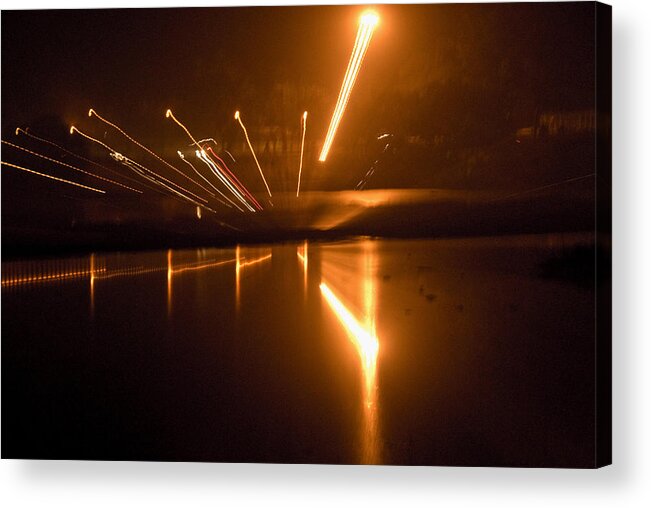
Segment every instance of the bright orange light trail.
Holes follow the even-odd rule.
[[[302,118],[302,138],[301,145],[300,158],[298,178],[297,191],[296,196],[299,196],[301,176],[302,170],[303,161],[304,147],[305,137],[306,131],[307,111],[304,111]]]
[[[238,269],[256,264],[266,260],[272,258],[272,254],[268,254],[268,255],[257,258],[250,261],[239,262],[238,265]]]
[[[49,175],[42,173],[20,166],[3,161],[0,161],[0,164],[4,165],[46,178],[82,188],[96,192],[104,194],[106,193],[106,191],[98,189],[78,183],[60,178]]]
[[[241,119],[240,112],[236,111],[234,118],[238,121],[242,128],[245,135],[246,140],[254,159],[260,174],[262,178],[270,198],[272,195],[260,165],[256,156],[252,145],[249,138],[248,133]]]
[[[227,260],[217,261],[212,260],[208,262],[193,263],[185,265],[180,265],[181,268],[171,269],[171,274],[181,273],[183,272],[204,269],[236,262],[236,258]]]
[[[101,121],[117,130],[119,132],[133,143],[147,152],[161,162],[185,178],[207,191],[207,189],[201,184],[178,169],[159,156],[150,149],[140,143],[127,134],[124,130],[104,118],[91,108],[88,112],[88,116],[91,117],[94,115]]]
[[[96,273],[106,271],[106,268],[102,268],[96,269],[92,266],[90,270],[83,270],[60,272],[22,277],[17,277],[3,278],[1,284],[3,286],[7,286],[55,281],[72,278],[84,277],[88,275],[95,276]]]
[[[16,145],[2,139],[2,143],[30,154],[43,159],[74,170],[95,178],[124,188],[128,190],[142,194],[142,191],[138,190],[115,181],[95,174],[76,167],[30,150],[20,146]]]
[[[168,109],[166,112],[166,118],[170,118],[182,128],[186,133],[192,141],[195,146],[200,150],[202,149],[198,142],[195,139],[190,132],[174,115],[171,110],[172,109]]]
[[[101,164],[70,151],[63,147],[51,141],[36,135],[29,131],[29,129],[16,128],[15,134],[18,136],[21,133],[31,138],[50,145],[78,159],[94,165],[120,177],[140,185],[144,185],[141,182],[130,177],[122,174]]]
[[[379,17],[373,11],[367,11],[361,17],[357,36],[334,111],[320,156],[319,161],[324,162],[326,159],[334,139],[335,135],[349,99],[363,60],[371,39],[373,32],[379,21]]]

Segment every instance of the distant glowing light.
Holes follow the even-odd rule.
[[[304,111],[302,118],[302,135],[300,155],[299,171],[298,176],[297,191],[296,196],[299,197],[301,177],[303,161],[304,147],[306,130],[307,112],[308,111]]]
[[[88,186],[75,182],[42,173],[20,166],[3,161],[0,161],[0,164],[4,165],[46,178],[71,185],[75,186],[89,190],[99,193],[105,194],[105,191]]]
[[[246,140],[255,161],[257,167],[267,190],[269,197],[272,197],[272,194],[268,185],[265,177],[257,158],[252,145],[249,138],[248,133],[241,119],[239,111],[236,111],[234,117],[239,123],[245,135]]]
[[[357,36],[336,104],[322,150],[320,154],[319,161],[324,162],[327,157],[335,136],[337,130],[348,102],[360,68],[375,28],[379,22],[379,17],[374,11],[366,11],[361,17]]]

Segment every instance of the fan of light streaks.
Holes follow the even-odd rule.
[[[375,28],[379,21],[379,17],[374,12],[370,11],[362,15],[356,39],[338,98],[327,133],[326,138],[318,161],[324,162],[326,159],[334,139],[337,130],[347,104],[373,33]]]
[[[246,197],[260,210],[262,210],[262,207],[255,198],[228,167],[224,160],[219,157],[212,149],[212,148],[208,146],[207,149],[212,155],[216,159],[222,164],[216,164],[224,173],[225,175],[238,190]]]
[[[43,159],[85,174],[89,176],[124,188],[134,192],[141,193],[143,192],[115,181],[95,174],[63,162],[38,153],[4,140],[1,140],[2,143],[30,154]]]
[[[223,197],[228,200],[228,198],[217,188],[198,171],[191,162],[189,162],[181,151],[176,151],[182,161],[189,165],[199,176],[203,179],[217,192]],[[229,208],[232,208],[232,206],[218,198],[214,194],[210,194],[218,201]]]
[[[133,170],[137,167],[141,170],[135,171],[147,179],[170,190],[175,194],[180,196],[185,199],[200,206],[204,206],[182,193],[175,190],[158,180],[162,180],[172,185],[203,202],[206,204],[207,200],[193,193],[187,189],[167,179],[161,175],[124,156],[108,145],[79,130],[76,126],[71,126],[70,131],[71,135],[75,132],[89,140],[94,142],[106,148],[114,159]],[[158,178],[145,176],[145,172]],[[209,210],[214,212],[214,210],[210,209]]]
[[[141,148],[174,171],[195,184],[204,190],[209,191],[198,182],[163,159],[151,150],[134,139],[118,126],[104,118],[91,108],[88,112],[88,117],[96,116],[99,120],[115,129],[137,146]]]
[[[52,146],[78,159],[91,164],[113,174],[137,184],[142,185],[139,181],[122,174],[97,162],[79,155],[49,140],[35,134],[28,128],[24,129],[20,128],[16,128],[15,132],[16,136],[22,134],[31,138]]]
[[[234,117],[239,123],[242,128],[245,135],[246,140],[254,159],[260,174],[262,178],[270,198],[272,194],[268,185],[265,177],[257,158],[252,145],[249,138],[248,133],[241,119],[240,111],[236,111]]]
[[[211,171],[234,195],[247,209],[251,211],[255,211],[244,199],[234,187],[230,183],[226,178],[219,170],[215,164],[208,156],[204,150],[197,150],[195,153],[197,157],[201,160],[208,166]],[[232,201],[229,201],[235,206],[242,211],[244,211]]]
[[[46,178],[82,188],[96,192],[104,194],[106,193],[106,191],[98,189],[75,182],[42,173],[20,166],[3,161],[0,161],[0,164],[4,165]]]

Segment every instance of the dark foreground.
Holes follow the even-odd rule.
[[[2,263],[2,458],[338,463],[593,467],[595,458],[594,367],[594,286],[590,264],[594,245],[589,237],[565,234],[471,239],[378,241],[365,239],[344,243],[318,243],[104,255],[54,260]]]

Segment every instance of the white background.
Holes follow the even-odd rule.
[[[335,506],[341,505],[416,506],[490,506],[511,507],[588,506],[592,507],[651,506],[651,392],[651,331],[648,317],[651,313],[650,242],[651,165],[648,154],[651,143],[650,107],[651,18],[646,0],[613,0],[613,131],[614,137],[613,184],[613,281],[614,465],[598,470],[559,470],[420,467],[381,467],[155,463],[125,463],[57,461],[0,461],[0,502],[5,506],[105,507],[141,505],[152,506]],[[181,1],[122,1],[64,2],[2,1],[2,9],[76,7],[179,6]],[[191,5],[233,5],[239,2],[208,1]]]

